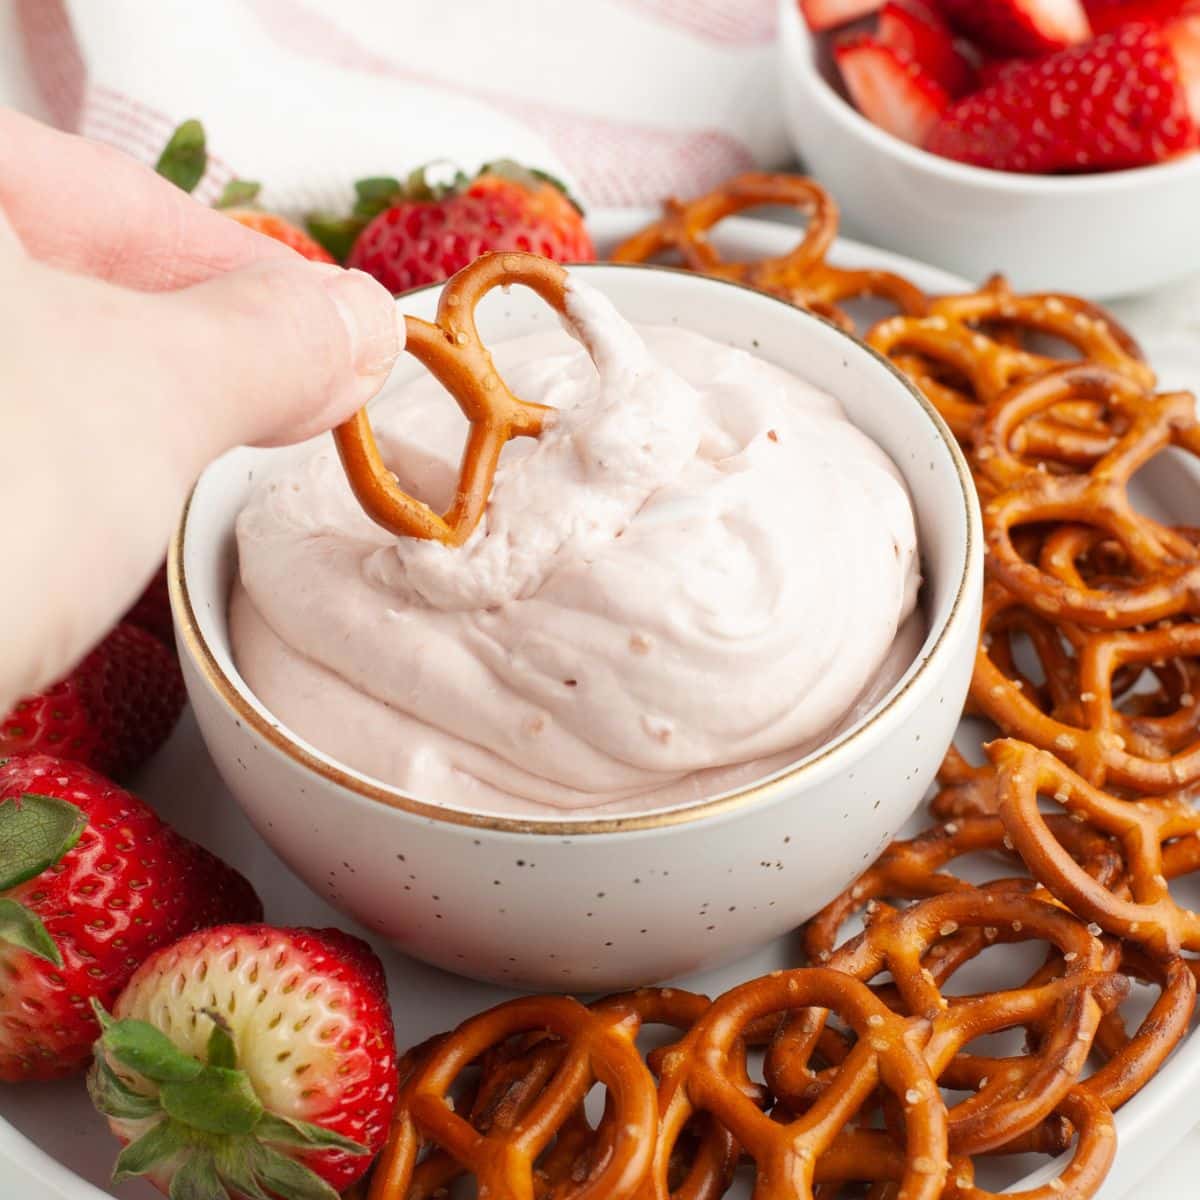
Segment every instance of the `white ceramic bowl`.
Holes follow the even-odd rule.
[[[785,120],[794,146],[806,169],[832,191],[843,211],[848,232],[979,281],[1001,269],[1019,289],[1068,291],[1096,298],[1112,298],[1154,288],[1200,269],[1200,154],[1142,169],[1074,176],[1036,176],[986,170],[953,162],[912,146],[878,128],[858,113],[841,91],[828,49],[829,38],[811,34],[794,0],[780,0],[779,69]]]
[[[982,569],[980,518],[965,463],[940,418],[887,363],[832,326],[779,301],[744,288],[661,268],[606,265],[577,268],[635,322],[673,322],[756,352],[840,397],[854,421],[888,451],[908,480],[917,510],[930,632],[916,663],[876,710],[835,742],[760,784],[690,807],[614,819],[518,820],[445,809],[367,778],[333,761],[280,726],[242,681],[231,658],[225,610],[236,563],[233,523],[266,457],[305,450],[237,450],[210,467],[195,489],[170,553],[171,592],[188,689],[203,737],[219,769],[256,828],[286,863],[321,895],[410,954],[457,972],[520,987],[611,989],[677,976],[745,953],[806,919],[872,861],[918,805],[954,732],[966,693],[978,630]],[[550,327],[555,314],[520,288],[493,296],[479,311],[480,332],[492,342]],[[432,319],[438,288],[404,297],[404,311]],[[422,369],[407,358],[394,371],[393,384],[410,379]]]

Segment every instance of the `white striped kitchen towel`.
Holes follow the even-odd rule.
[[[589,206],[652,205],[667,194],[691,195],[750,165],[774,166],[789,157],[776,98],[774,52],[776,0],[202,0],[17,0],[19,21],[32,72],[55,122],[153,161],[174,125],[193,115],[205,121],[213,158],[200,194],[211,199],[234,174],[263,181],[266,201],[286,211],[343,204],[354,178],[399,173],[425,161],[447,157],[468,170],[489,159],[507,156],[564,175]]]

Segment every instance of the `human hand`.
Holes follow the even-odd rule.
[[[47,129],[22,116],[0,112],[0,415],[0,512],[5,513],[4,568],[0,599],[0,712],[64,674],[131,604],[154,570],[189,487],[210,460],[238,443],[273,444],[302,439],[342,421],[376,393],[403,346],[402,329],[392,296],[366,275],[308,261],[200,204],[117,151]]]

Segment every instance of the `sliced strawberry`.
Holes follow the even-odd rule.
[[[1041,55],[1088,41],[1092,32],[1081,0],[939,0],[941,10],[953,27],[980,44],[984,50],[997,54]]]
[[[845,25],[878,11],[884,0],[799,0],[801,11],[811,29],[815,31],[825,31]]]
[[[1085,9],[1094,33],[1101,34],[1133,22],[1146,22],[1154,24],[1165,24],[1198,7],[1197,0],[1084,0]]]
[[[926,143],[929,151],[975,165],[1002,170],[1039,173],[1114,170],[1156,163],[1195,148],[1200,140],[1200,16],[1192,16],[1162,29],[1146,24],[1127,25],[1092,42],[1006,71],[997,83],[954,104],[934,126]]]
[[[1164,27],[1164,36],[1177,64],[1185,91],[1189,115],[1200,136],[1200,11],[1195,11],[1195,15],[1177,20]],[[1193,4],[1189,6],[1194,10],[1200,9],[1200,5]]]
[[[938,11],[922,0],[887,0],[880,14],[877,35],[881,42],[906,54],[953,98],[963,95],[974,88],[976,71],[963,43],[959,42]]]
[[[923,144],[930,130],[950,103],[949,94],[905,53],[868,35],[857,35],[841,42],[835,49],[835,56],[850,95],[859,111],[872,122],[895,136],[915,145]]]

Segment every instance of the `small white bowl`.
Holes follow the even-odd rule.
[[[780,0],[779,68],[785,120],[794,146],[806,169],[833,192],[846,218],[847,232],[979,281],[1002,270],[1019,289],[1064,291],[1101,299],[1143,292],[1200,270],[1200,153],[1147,168],[1076,176],[1035,176],[981,169],[932,155],[883,131],[858,113],[839,88],[826,37],[812,35],[793,0]]]
[[[888,451],[909,482],[918,518],[929,635],[915,663],[882,704],[845,735],[767,780],[694,806],[614,819],[510,820],[445,808],[372,780],[332,760],[281,726],[242,681],[231,656],[226,614],[236,563],[233,527],[257,472],[270,457],[304,450],[235,450],[208,469],[194,491],[172,546],[169,581],[187,685],[202,735],[219,769],[256,828],[286,863],[322,896],[408,953],[459,973],[526,988],[613,989],[674,977],[744,954],[808,918],[875,858],[919,804],[958,722],[972,666],[982,590],[982,542],[977,503],[964,460],[938,415],[891,366],[832,325],[757,291],[663,268],[607,265],[574,268],[636,322],[675,323],[757,353],[839,397],[856,423]],[[552,327],[556,316],[528,291],[518,288],[492,296],[477,314],[484,340],[495,341]],[[405,296],[404,311],[432,319],[439,288]],[[422,368],[407,358],[393,372],[393,385],[414,377]]]

